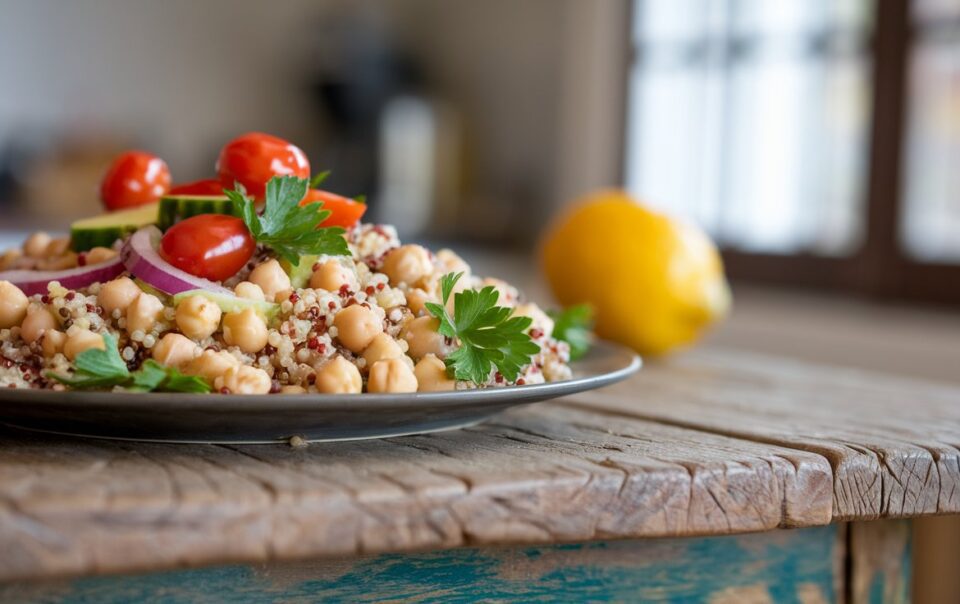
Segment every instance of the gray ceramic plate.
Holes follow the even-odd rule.
[[[537,385],[431,393],[340,395],[210,395],[32,391],[0,389],[0,423],[31,430],[92,437],[129,440],[204,443],[276,443],[298,436],[310,442],[388,437],[452,429],[475,424],[511,406],[542,401],[609,385],[630,376],[640,368],[640,358],[626,348],[599,341],[585,358],[573,364],[574,379]]]

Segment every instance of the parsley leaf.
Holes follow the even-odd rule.
[[[332,212],[322,209],[322,202],[314,202],[301,206],[300,204],[307,192],[308,181],[291,176],[275,176],[267,183],[263,215],[258,215],[253,201],[241,189],[225,190],[256,242],[270,247],[293,266],[299,266],[300,256],[313,255],[349,255],[349,249],[343,236],[346,231],[340,227],[318,227]]]
[[[137,389],[145,391],[179,392],[194,393],[207,393],[211,390],[206,381],[197,376],[188,376],[183,374],[175,368],[165,366],[152,359],[148,359],[137,372],[133,373],[133,386],[129,389]]]
[[[74,363],[75,371],[72,376],[63,376],[48,371],[47,376],[75,389],[106,389],[119,386],[135,391],[152,391],[205,393],[211,391],[209,386],[201,377],[184,375],[174,368],[167,367],[151,359],[146,361],[138,371],[131,373],[119,354],[116,338],[110,334],[103,334],[105,349],[89,349],[79,354]]]
[[[159,390],[166,392],[207,393],[211,391],[209,384],[202,378],[198,376],[191,376],[183,374],[174,368],[164,367],[167,371],[167,379],[162,384]],[[147,361],[148,364],[154,361]]]
[[[317,174],[310,179],[309,186],[310,189],[314,189],[319,188],[322,183],[328,178],[331,172],[327,170]]]
[[[447,273],[440,281],[443,304],[426,303],[427,310],[440,321],[437,331],[442,335],[460,340],[460,346],[445,359],[448,372],[458,380],[469,381],[479,384],[486,382],[494,366],[507,381],[515,381],[522,369],[541,348],[525,333],[532,323],[529,317],[511,317],[512,309],[496,305],[499,297],[497,290],[490,285],[479,291],[467,290],[455,294],[453,318],[446,310],[446,305],[456,284],[464,273]]]
[[[106,334],[102,337],[106,349],[91,348],[77,356],[75,363],[77,371],[93,375],[113,376],[114,375],[124,377],[128,375],[127,367],[117,350],[117,342],[113,335]]]
[[[167,378],[167,368],[154,360],[151,359],[144,362],[140,369],[132,375],[132,384],[128,389],[146,392],[152,391],[158,389]]]
[[[583,304],[569,307],[561,311],[551,311],[547,313],[554,319],[555,323],[551,336],[556,339],[567,342],[570,346],[570,354],[571,360],[576,360],[584,356],[592,344],[594,337],[592,331],[594,320],[594,311],[590,305]]]

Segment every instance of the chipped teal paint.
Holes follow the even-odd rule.
[[[278,565],[270,567],[234,566],[158,573],[132,577],[87,578],[57,585],[0,587],[0,602],[89,603],[107,604],[137,602],[176,604],[290,602],[370,602],[388,600],[461,603],[483,601],[566,602],[708,602],[713,596],[726,595],[737,601],[747,594],[767,593],[773,602],[792,604],[819,594],[827,602],[834,601],[834,556],[837,545],[837,527],[826,527],[727,537],[606,542],[545,547],[466,549],[407,555],[382,555],[349,562]]]

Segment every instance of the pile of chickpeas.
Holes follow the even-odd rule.
[[[328,333],[338,349],[315,364],[308,387],[322,393],[371,393],[406,393],[455,389],[456,381],[448,377],[443,359],[455,348],[455,343],[437,332],[439,321],[425,312],[425,302],[439,302],[439,278],[447,272],[464,272],[456,291],[470,286],[470,267],[454,253],[445,249],[434,255],[420,245],[404,245],[388,250],[380,260],[378,270],[399,294],[402,326],[388,333],[386,315],[394,310],[353,299],[336,310]],[[240,394],[307,393],[304,385],[282,384],[262,367],[241,360],[264,353],[273,332],[256,305],[233,304],[231,312],[224,312],[214,299],[200,294],[186,297],[170,309],[158,296],[142,290],[131,278],[124,276],[90,288],[90,296],[95,296],[96,312],[121,330],[121,357],[129,363],[136,363],[135,348],[145,350],[158,362],[206,380],[215,392]],[[88,321],[64,327],[65,322],[50,303],[31,301],[18,287],[0,280],[0,329],[17,328],[24,343],[37,346],[47,360],[60,353],[71,362],[84,350],[104,347],[104,339],[96,328],[107,329],[107,324],[93,325]],[[253,267],[246,279],[232,287],[236,298],[280,304],[298,297],[289,277],[276,259],[269,259]],[[314,264],[308,287],[318,292],[359,292],[362,280],[370,284],[370,273],[362,263],[332,258]],[[51,256],[63,244],[37,233],[24,244],[23,255],[38,261]],[[501,291],[501,303],[516,304],[517,292],[499,280],[484,280]],[[519,305],[515,312],[531,316],[542,325],[551,320],[533,305]],[[99,262],[110,258],[114,250],[87,252]]]
[[[70,237],[54,238],[44,232],[35,232],[26,239],[21,248],[11,248],[0,255],[0,271],[13,270],[42,270],[46,271],[65,270],[77,267],[99,264],[115,258],[119,253],[114,249],[103,247],[95,247],[87,251],[78,253],[70,250]]]

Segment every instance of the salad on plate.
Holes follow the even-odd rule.
[[[556,321],[505,281],[477,276],[454,251],[400,243],[394,227],[361,222],[367,207],[362,198],[349,198],[321,189],[326,174],[311,176],[309,160],[297,146],[274,136],[250,132],[227,143],[218,155],[216,178],[174,185],[167,164],[152,154],[133,150],[118,157],[103,178],[100,194],[107,213],[73,223],[68,238],[33,232],[20,247],[0,254],[0,388],[110,390],[242,394],[335,393],[405,393],[523,385],[570,379],[570,353],[585,345],[584,334],[569,325],[583,310]]]

